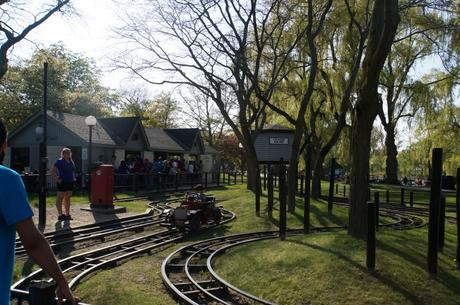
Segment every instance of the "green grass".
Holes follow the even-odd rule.
[[[146,212],[148,200],[141,199],[141,200],[128,201],[122,202],[114,202],[115,206],[126,207],[128,212],[139,213]],[[87,193],[74,193],[71,198],[71,204],[89,205],[89,199]],[[33,194],[29,196],[29,202],[33,207],[38,208],[38,195]],[[46,201],[47,206],[54,206],[56,199],[56,194],[49,194]],[[135,195],[134,192],[128,192],[126,193],[117,193],[117,198],[120,199],[130,197]]]
[[[377,269],[376,274],[368,274],[365,268],[365,242],[352,238],[343,232],[305,235],[291,237],[285,242],[274,240],[249,244],[235,248],[218,259],[216,270],[232,283],[261,297],[283,304],[460,304],[460,272],[454,269],[454,225],[447,225],[446,247],[440,258],[440,272],[438,280],[430,280],[425,269],[426,265],[427,235],[426,228],[407,231],[380,230],[378,234]],[[153,304],[162,305],[177,304],[166,291],[160,277],[161,260],[183,243],[170,247],[156,254],[131,260],[114,269],[103,271],[84,281],[77,288],[76,293],[84,301],[93,305],[106,304]],[[255,217],[255,200],[253,194],[241,185],[222,187],[211,191],[220,201],[220,205],[236,213],[237,219],[212,231],[189,237],[186,242],[228,234],[277,229],[278,205],[276,200],[273,220],[266,218],[266,195],[261,198],[261,217]],[[334,205],[333,215],[328,215],[326,202],[312,200],[311,223],[315,226],[331,226],[347,224],[348,218],[348,208]],[[288,228],[302,228],[302,200],[298,197],[295,214],[288,213]],[[130,203],[132,209],[146,210],[145,202]],[[20,272],[21,261],[16,266]],[[392,220],[381,218],[385,223]]]
[[[380,201],[385,203],[386,199],[386,191],[389,190],[389,201],[393,203],[401,203],[401,188],[405,189],[404,198],[405,204],[409,207],[410,196],[410,192],[413,192],[413,196],[414,206],[422,206],[422,207],[430,202],[430,195],[429,188],[425,188],[421,189],[417,187],[406,187],[389,185],[377,184],[370,184],[372,197],[375,192],[380,192]],[[336,190],[334,186],[334,196],[338,197],[349,197],[350,185],[342,182],[338,182],[338,192],[336,195]],[[451,191],[444,193],[446,200],[447,206],[455,207],[455,193]],[[329,190],[329,181],[322,181],[321,185],[322,193],[323,195],[327,195]],[[345,185],[345,196],[343,192]],[[419,203],[424,205],[418,205]]]

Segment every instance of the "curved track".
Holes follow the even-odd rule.
[[[220,255],[230,248],[246,243],[268,239],[273,239],[278,237],[278,231],[266,231],[218,237],[194,243],[183,247],[170,254],[163,262],[161,270],[161,274],[165,285],[178,301],[185,304],[197,305],[200,304],[224,304],[228,305],[233,304],[241,305],[246,304],[261,304],[274,305],[274,303],[259,298],[229,284],[214,271],[212,264],[216,256]],[[380,227],[400,230],[420,227],[425,224],[424,220],[420,217],[387,211],[381,211],[382,216],[392,217],[395,221],[388,224],[380,225]],[[320,228],[312,228],[310,232],[315,233],[327,232],[345,229],[347,227],[322,227]],[[289,230],[288,235],[303,234],[302,230]]]
[[[164,208],[171,208],[168,204],[177,201],[177,199],[171,199],[173,200],[161,201],[154,201],[149,203],[149,210],[145,213],[113,220],[106,221],[72,228],[65,229],[58,231],[45,233],[44,236],[47,240],[50,246],[55,252],[60,250],[60,248],[70,244],[73,245],[84,242],[94,240],[104,241],[107,237],[122,234],[126,232],[142,232],[148,227],[155,226],[160,227],[160,224],[163,220],[161,213]],[[21,255],[26,254],[26,250],[23,247],[19,239],[16,239],[16,255]]]
[[[94,250],[69,257],[60,261],[59,264],[66,277],[70,279],[69,284],[72,289],[84,278],[98,270],[113,267],[119,263],[140,255],[153,252],[161,248],[170,244],[181,240],[187,234],[175,229],[163,229],[163,230],[146,235]],[[31,281],[36,280],[48,279],[43,270],[39,269],[26,277],[13,284],[11,288],[12,296],[26,294],[28,290]],[[234,213],[222,209],[222,219],[219,225],[232,221],[236,217]],[[202,227],[202,231],[218,226],[212,222]]]

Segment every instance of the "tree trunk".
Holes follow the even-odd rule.
[[[314,174],[312,180],[312,196],[314,199],[318,199],[321,195],[321,179],[323,176],[323,166],[324,160],[326,155],[322,155],[320,151],[316,160],[314,167]]]
[[[386,131],[385,145],[386,147],[386,182],[390,184],[394,184],[396,185],[400,184],[398,178],[398,166],[397,153],[398,155],[397,147],[395,143],[395,132],[394,128],[388,128]]]
[[[247,171],[247,189],[253,190],[254,191],[256,190],[257,176],[258,170],[257,170],[259,165],[258,162],[255,152],[251,153],[250,152],[246,152],[245,157],[246,157]]]
[[[355,105],[352,126],[352,141],[351,145],[352,159],[352,164],[350,182],[350,204],[348,234],[362,238],[366,236],[367,230],[367,194],[369,174],[370,138],[371,136],[372,126],[378,110],[378,94],[377,90],[380,74],[393,42],[399,22],[398,0],[375,0],[373,8],[365,57],[362,66],[363,72],[359,91],[357,101]]]
[[[371,136],[372,126],[377,113],[375,107],[370,103],[358,106],[354,114],[352,134],[352,165],[350,179],[350,199],[349,222],[348,233],[354,236],[364,238],[367,232],[367,219],[366,215],[367,207],[367,193],[369,177],[370,140]],[[374,95],[372,92],[361,93],[360,99],[369,99],[376,98],[376,90]]]

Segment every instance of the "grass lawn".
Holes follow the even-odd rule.
[[[426,272],[427,228],[405,231],[380,230],[377,234],[378,245],[376,273],[371,275],[365,269],[365,242],[350,237],[344,232],[291,236],[284,242],[273,240],[249,244],[232,249],[216,261],[216,270],[231,283],[256,295],[281,304],[460,304],[460,271],[455,270],[454,254],[455,229],[453,225],[446,225],[446,247],[439,260],[439,278],[431,281]],[[182,243],[168,248],[151,256],[146,256],[129,261],[114,269],[103,271],[84,281],[77,288],[76,293],[85,302],[96,305],[146,304],[161,305],[178,304],[169,295],[162,284],[160,270],[162,260]],[[254,196],[242,185],[224,187],[210,191],[220,200],[220,205],[236,213],[237,219],[212,231],[189,237],[186,242],[226,234],[277,229],[278,205],[275,201],[274,221],[266,217],[266,196],[261,199],[262,210],[261,217],[254,217]],[[311,219],[312,226],[330,226],[347,224],[348,208],[335,205],[333,215],[328,215],[325,202],[312,200]],[[295,214],[288,213],[288,228],[302,228],[302,201],[299,197]],[[141,211],[145,211],[145,203],[130,203]]]
[[[130,212],[137,213],[142,213],[146,211],[147,207],[146,202],[149,201],[142,199],[140,200],[115,202],[114,204],[117,206],[124,207]],[[89,199],[87,193],[80,192],[78,193],[74,193],[71,198],[71,204],[80,204],[84,205],[85,204],[89,205]],[[29,201],[33,207],[38,208],[38,195],[32,193],[29,197]],[[51,194],[47,196],[47,206],[54,206],[56,199],[56,194]],[[128,192],[126,193],[117,193],[117,198],[120,199],[130,197],[135,195],[134,192]]]

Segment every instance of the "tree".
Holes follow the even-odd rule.
[[[43,23],[54,14],[58,12],[67,13],[72,9],[71,5],[69,4],[70,0],[59,0],[55,1],[44,1],[39,5],[27,4],[15,1],[0,1],[0,31],[2,34],[2,38],[0,38],[0,79],[4,77],[8,69],[8,54],[14,45],[25,39],[28,34],[34,29]],[[27,6],[36,8],[35,12],[28,8]]]
[[[316,86],[316,103],[311,103],[309,111],[309,138],[313,148],[313,165],[314,173],[312,183],[312,197],[318,198],[321,191],[321,179],[323,175],[323,165],[327,155],[339,141],[343,129],[348,126],[347,116],[353,101],[353,97],[356,92],[356,82],[358,78],[367,36],[368,24],[366,20],[360,22],[356,16],[363,13],[359,3],[355,4],[359,9],[354,8],[349,1],[344,1],[343,5],[335,5],[329,24],[324,32],[325,49],[323,53],[332,55],[329,60],[324,60],[320,67],[321,77]]]
[[[401,173],[408,176],[416,177],[425,179],[430,177],[430,162],[432,149],[436,147],[443,147],[443,170],[445,174],[455,176],[457,167],[460,162],[460,107],[449,103],[441,106],[430,114],[419,117],[413,124],[416,125],[416,140],[403,150],[400,155],[399,159],[401,166]]]
[[[117,106],[119,112],[121,116],[130,116],[145,117],[148,108],[151,101],[149,99],[147,91],[139,87],[138,88],[134,88],[127,90],[123,90],[120,92],[121,100]]]
[[[177,126],[177,112],[179,111],[178,102],[172,97],[170,93],[161,93],[154,99],[147,110],[148,125],[155,127],[164,128],[173,128]]]
[[[368,189],[369,173],[370,145],[371,132],[374,120],[377,114],[379,100],[377,90],[381,71],[392,46],[399,22],[399,9],[397,0],[374,0],[373,5],[365,55],[362,65],[362,76],[359,87],[357,99],[353,109],[351,153],[352,157],[352,165],[350,179],[350,204],[348,233],[353,236],[364,237],[367,231],[367,207],[366,203],[367,199],[367,192],[362,191]]]
[[[190,88],[187,94],[181,93],[181,99],[186,106],[182,108],[182,112],[186,117],[184,123],[185,124],[191,127],[197,127],[202,133],[204,138],[211,146],[224,136],[225,129],[228,125],[226,123],[219,110],[212,100],[201,92],[196,90],[197,89]],[[226,104],[226,112],[230,112],[235,103],[232,99],[232,96],[228,96]]]
[[[399,184],[398,175],[398,167],[396,139],[397,126],[400,121],[407,118],[413,118],[419,110],[432,106],[438,100],[433,98],[433,86],[440,82],[450,83],[458,77],[453,73],[440,72],[426,74],[416,71],[413,67],[424,60],[433,60],[442,56],[446,49],[445,37],[451,37],[452,25],[452,14],[444,12],[448,4],[438,3],[434,6],[428,6],[430,1],[425,1],[414,6],[409,4],[400,11],[405,16],[399,30],[392,50],[383,69],[380,81],[380,89],[383,94],[378,110],[378,114],[386,133],[385,143],[386,151],[386,182],[393,184]],[[445,94],[450,95],[452,91],[450,90]],[[438,42],[433,45],[433,41]],[[452,72],[457,69],[451,69]]]
[[[53,111],[66,112],[82,115],[91,115],[100,116],[112,114],[111,108],[118,102],[118,96],[109,89],[101,85],[97,68],[92,60],[81,55],[67,50],[61,45],[54,45],[47,49],[37,50],[30,59],[24,60],[23,66],[13,66],[0,83],[1,93],[3,97],[1,104],[2,114],[5,118],[10,128],[21,122],[29,116],[41,110],[43,98],[43,62],[49,62],[48,77],[48,109]]]
[[[265,124],[267,103],[276,87],[286,75],[285,64],[292,55],[295,47],[305,32],[305,28],[292,22],[294,13],[298,11],[299,3],[277,0],[268,2],[262,1],[197,1],[157,0],[148,2],[138,1],[135,12],[129,12],[125,19],[126,25],[116,31],[131,50],[125,53],[123,58],[117,59],[117,67],[127,69],[147,82],[154,84],[166,84],[187,85],[195,88],[214,102],[244,148],[248,169],[248,187],[254,190],[256,183],[260,183],[257,157],[254,146],[254,139]],[[230,112],[226,107],[224,94],[233,94],[237,105]],[[160,80],[154,78],[157,70],[170,75]],[[283,49],[273,49],[277,45],[283,45]],[[289,29],[291,35],[285,35]]]
[[[139,88],[134,88],[130,90],[121,91],[121,102],[118,106],[121,116],[137,116],[142,118],[144,126],[148,127],[169,128],[173,128],[177,126],[179,106],[177,100],[172,98],[171,94],[162,92],[157,96],[153,98],[149,97],[147,92],[143,89]]]

